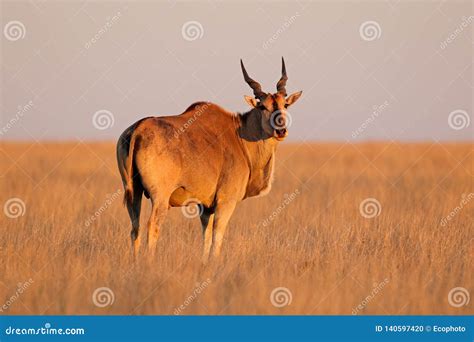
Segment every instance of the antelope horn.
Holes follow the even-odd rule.
[[[246,82],[253,90],[254,94],[257,99],[261,99],[265,97],[267,95],[261,90],[261,85],[257,82],[250,78],[247,72],[241,58],[240,63],[241,61],[241,68]]]
[[[280,79],[277,84],[277,91],[285,96],[287,96],[286,89],[286,83],[288,79],[286,72],[285,62],[284,61],[283,56],[282,58],[282,75]]]

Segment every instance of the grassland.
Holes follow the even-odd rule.
[[[265,197],[246,200],[240,204],[229,224],[221,258],[207,268],[201,267],[201,230],[198,218],[185,218],[179,209],[172,209],[161,231],[156,258],[151,259],[144,253],[134,263],[130,256],[130,224],[120,193],[122,186],[116,167],[114,145],[110,143],[34,143],[3,143],[0,147],[0,202],[4,208],[0,216],[0,302],[3,314],[213,314],[468,314],[474,313],[472,301],[460,307],[451,306],[447,297],[452,288],[462,287],[473,293],[473,243],[474,202],[469,194],[474,193],[472,144],[417,144],[381,143],[359,144],[283,144],[278,151],[275,180],[271,193]],[[12,207],[6,216],[5,202],[18,197],[25,205],[18,214]],[[367,198],[376,199],[375,212],[361,213],[360,205]],[[93,292],[102,286],[110,289],[98,305],[93,302]],[[286,287],[275,307],[269,297],[276,287]],[[150,205],[144,202],[141,222],[146,222]],[[277,307],[280,299],[288,305]]]

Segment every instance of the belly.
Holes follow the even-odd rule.
[[[178,207],[186,205],[190,203],[196,203],[204,205],[206,207],[210,207],[214,199],[214,193],[208,190],[206,191],[197,191],[197,189],[188,190],[188,189],[184,187],[180,187],[175,190],[170,196],[169,205],[172,207]]]

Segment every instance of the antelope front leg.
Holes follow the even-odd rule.
[[[209,208],[205,208],[201,217],[201,221],[203,232],[203,248],[202,263],[207,264],[209,257],[211,247],[212,243],[212,236],[214,220],[214,214]]]
[[[216,258],[220,255],[223,239],[227,225],[236,205],[236,202],[226,202],[224,203],[218,203],[216,207],[215,212],[214,222],[212,234],[212,244],[211,253],[213,258]]]

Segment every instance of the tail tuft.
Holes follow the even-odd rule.
[[[125,206],[130,205],[132,204],[133,200],[133,190],[131,188],[127,187],[125,190],[123,203]]]

